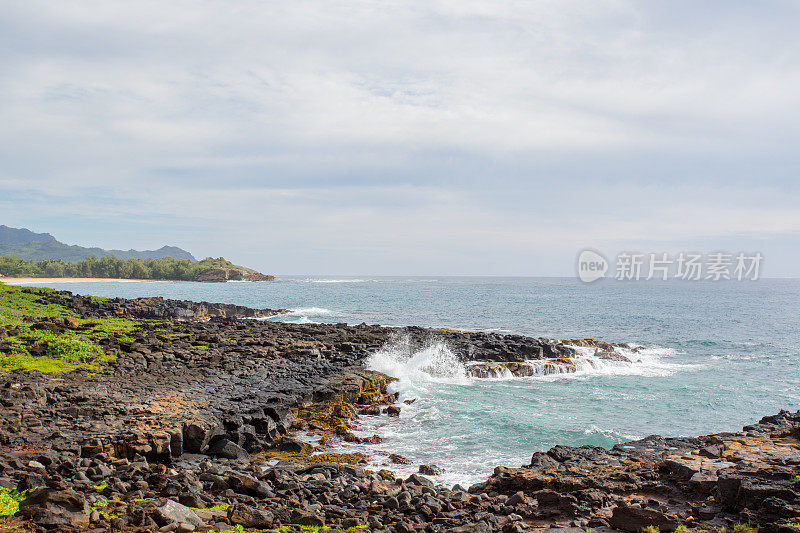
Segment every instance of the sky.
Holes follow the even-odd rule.
[[[477,1],[467,0],[285,1],[0,1],[0,223],[50,233],[63,242],[109,248],[155,249],[165,244],[183,247],[198,257],[220,256],[277,274],[469,275],[550,276],[573,275],[577,253],[588,246],[604,252],[761,251],[764,276],[800,276],[800,3],[793,1]]]

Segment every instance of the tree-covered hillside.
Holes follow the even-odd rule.
[[[158,259],[170,257],[176,259],[195,260],[192,254],[178,247],[170,246],[165,246],[157,250],[107,250],[96,247],[86,247],[62,243],[48,233],[36,233],[24,228],[13,228],[0,224],[0,255],[8,256],[12,255],[30,261],[39,261],[57,259],[67,262],[77,262],[92,256],[99,258],[110,256],[122,259]]]
[[[98,259],[93,256],[77,262],[67,262],[60,260],[28,261],[12,256],[2,256],[0,260],[0,275],[7,277],[43,277],[58,278],[63,277],[96,278],[148,279],[194,281],[224,281],[228,279],[241,279],[254,281],[265,280],[272,278],[247,268],[235,265],[223,258],[207,258],[200,261],[191,261],[184,259],[163,258],[157,259],[121,259],[109,256]]]

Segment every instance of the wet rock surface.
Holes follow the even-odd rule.
[[[736,433],[673,439],[656,436],[612,448],[558,446],[546,452],[535,453],[529,466],[518,468],[499,467],[487,481],[467,489],[437,485],[437,465],[419,465],[419,473],[397,480],[390,465],[414,463],[386,449],[386,470],[367,471],[363,454],[332,453],[331,445],[343,441],[380,448],[380,437],[358,438],[352,431],[361,412],[390,417],[402,412],[387,387],[392,378],[364,369],[364,358],[400,336],[414,347],[442,339],[465,361],[516,362],[570,357],[575,342],[416,328],[277,323],[242,319],[281,312],[156,299],[98,301],[70,294],[66,304],[85,318],[127,317],[142,320],[129,342],[108,341],[122,355],[93,374],[83,370],[52,376],[16,371],[0,376],[0,486],[28,493],[15,520],[25,520],[14,527],[69,531],[225,531],[239,525],[251,530],[331,526],[343,529],[363,526],[370,531],[584,531],[634,530],[652,524],[667,532],[679,524],[706,530],[748,520],[768,531],[789,531],[800,514],[800,413],[781,413]],[[598,350],[613,352],[613,346],[584,339]]]

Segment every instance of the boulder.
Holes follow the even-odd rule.
[[[418,471],[420,474],[429,475],[439,475],[444,474],[445,470],[435,465],[429,465],[421,464]]]
[[[228,475],[227,480],[227,484],[233,491],[242,494],[246,494],[258,498],[264,498],[274,496],[269,485],[244,474],[235,472]]]
[[[284,437],[280,442],[278,450],[293,453],[306,454],[312,452],[314,448],[311,444],[295,439]]]
[[[209,448],[206,453],[208,455],[217,456],[229,459],[245,459],[249,457],[248,452],[237,444],[225,438],[223,438],[218,440],[212,445]]]
[[[183,448],[186,452],[193,453],[201,453],[208,444],[211,438],[218,430],[218,426],[206,421],[192,421],[184,424],[182,438],[183,444]]]
[[[296,525],[320,528],[324,526],[324,521],[318,514],[304,510],[296,509],[291,512],[291,523]]]
[[[20,503],[19,510],[20,515],[40,526],[48,527],[69,526],[76,528],[83,528],[88,527],[91,510],[90,506],[82,495],[70,489],[66,490],[57,490],[49,488],[39,488],[30,492],[27,498]]]
[[[518,491],[509,497],[506,501],[506,505],[513,506],[525,502],[525,495],[523,491]]]
[[[434,486],[434,483],[429,479],[423,476],[416,474],[412,474],[404,481],[408,484],[423,486],[432,487]]]
[[[252,508],[242,504],[235,504],[228,509],[228,518],[232,524],[241,524],[244,528],[265,529],[269,529],[273,527],[274,517],[270,512]]]
[[[153,519],[162,527],[171,524],[190,524],[196,528],[205,527],[203,520],[190,508],[168,499],[164,504],[157,508],[153,513]]]
[[[613,509],[609,524],[613,527],[631,533],[638,533],[643,528],[650,526],[654,526],[658,528],[660,532],[672,532],[678,527],[679,523],[676,518],[668,516],[657,510],[626,506],[618,506]]]
[[[689,484],[697,491],[704,494],[710,494],[716,488],[718,480],[717,476],[713,474],[705,472],[698,472],[693,474],[689,480]]]

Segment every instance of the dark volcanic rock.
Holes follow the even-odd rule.
[[[228,517],[232,524],[240,524],[246,528],[263,529],[273,528],[274,516],[270,512],[252,508],[243,504],[236,504],[228,509]]]
[[[211,445],[206,453],[209,455],[222,457],[228,459],[245,459],[249,457],[248,453],[245,449],[225,438],[222,438],[212,445]]]
[[[613,527],[631,533],[638,533],[644,528],[651,526],[657,527],[662,532],[672,532],[678,527],[679,523],[677,519],[673,517],[669,517],[657,510],[639,508],[628,506],[622,507],[615,507],[608,523]]]
[[[171,500],[167,500],[164,504],[158,507],[153,513],[156,523],[162,526],[174,523],[179,524],[190,524],[196,527],[203,527],[205,524],[192,509]]]
[[[78,528],[87,527],[89,523],[90,507],[84,496],[70,489],[64,490],[58,490],[45,487],[31,491],[25,500],[20,503],[19,514],[23,517],[43,527],[68,526]]]
[[[367,357],[388,343],[411,352],[434,342],[444,342],[465,361],[481,360],[509,366],[530,359],[570,358],[573,344],[611,353],[617,346],[587,339],[565,341],[415,328],[278,323],[234,318],[271,313],[228,306],[155,299],[97,301],[65,293],[57,297],[85,319],[125,317],[142,321],[125,339],[107,338],[104,345],[119,356],[92,373],[80,370],[61,375],[62,382],[35,373],[15,371],[0,376],[0,485],[30,490],[19,515],[43,527],[131,531],[229,529],[236,523],[260,530],[287,524],[355,526],[368,525],[373,531],[499,531],[568,530],[573,527],[607,533],[609,524],[628,532],[653,523],[666,532],[681,522],[707,530],[748,520],[769,531],[785,531],[800,513],[800,412],[773,414],[739,432],[692,438],[651,437],[607,448],[558,446],[534,454],[528,467],[498,467],[489,479],[468,489],[444,487],[419,474],[396,480],[391,465],[413,463],[380,447],[380,439],[354,436],[358,412],[383,417],[401,412],[386,388],[392,379],[362,367]],[[374,472],[365,468],[363,455],[330,453],[331,442],[370,443],[387,468]],[[42,332],[84,327],[60,319],[35,318],[30,321]],[[300,440],[299,429],[314,436],[314,446]],[[422,465],[419,472],[437,476],[436,467]],[[0,337],[13,334],[0,326]]]

